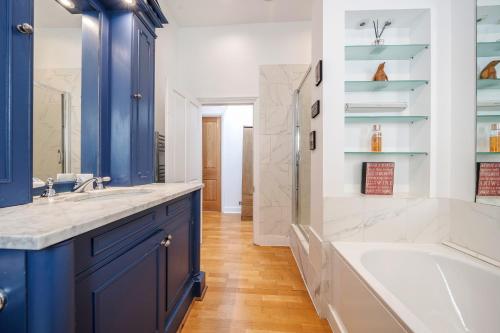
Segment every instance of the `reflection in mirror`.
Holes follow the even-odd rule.
[[[65,176],[61,174],[80,173],[81,93],[82,55],[82,20],[81,15],[70,13],[63,5],[71,5],[71,1],[39,0],[34,0],[34,7],[35,17],[33,86],[33,177],[45,182],[49,177],[60,181],[72,179],[72,175]]]
[[[496,74],[496,70],[500,70],[500,0],[477,0],[477,126],[477,192],[476,201],[480,203],[491,204],[500,206],[500,76]]]

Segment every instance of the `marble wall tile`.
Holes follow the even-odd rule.
[[[50,69],[36,69],[34,72],[34,81],[69,94],[70,98],[71,122],[71,172],[76,173],[80,173],[81,169],[81,68],[55,68]]]
[[[294,225],[290,232],[290,246],[296,262],[299,269],[302,274],[303,279],[306,286],[317,311],[321,316],[322,299],[323,295],[322,284],[322,272],[317,272],[311,264],[309,258],[309,254],[306,248],[307,242],[303,237],[301,233]]]
[[[325,198],[325,214],[324,241],[336,241],[340,240],[347,241],[383,242],[440,242],[448,239],[450,221],[448,205],[448,201],[443,199],[427,199],[363,197],[350,197],[346,198]]]
[[[499,207],[473,203],[466,203],[462,201],[454,200],[450,200],[451,227],[450,234],[450,241],[467,249],[500,262],[500,211]]]
[[[298,87],[307,70],[308,65],[263,65],[260,70],[259,115],[258,125],[255,129],[259,145],[259,154],[258,158],[259,164],[259,199],[257,203],[259,214],[259,232],[261,236],[270,235],[288,237],[292,220],[292,200],[293,168],[292,164],[293,148],[293,126],[294,92]]]

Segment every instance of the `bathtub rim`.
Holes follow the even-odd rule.
[[[363,254],[371,250],[406,250],[439,255],[463,262],[479,268],[484,269],[497,275],[500,274],[500,269],[494,265],[443,244],[409,243],[357,242],[334,241],[330,243],[333,249],[339,256],[342,261],[348,266],[389,312],[393,314],[394,318],[403,326],[407,328],[409,332],[432,332],[423,321],[416,316],[405,304],[388,289],[371,273],[364,266],[361,259]]]

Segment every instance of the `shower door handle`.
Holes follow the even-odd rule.
[[[63,163],[63,159],[61,150],[59,149],[58,148],[58,153],[59,159],[58,164],[62,165],[61,164]]]

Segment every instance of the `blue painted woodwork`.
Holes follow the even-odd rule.
[[[26,255],[24,251],[6,250],[0,250],[0,287],[7,295],[7,304],[3,311],[0,312],[0,332],[4,333],[20,333],[27,332],[27,319],[26,296]]]
[[[15,205],[31,202],[32,172],[32,144],[31,140],[32,122],[32,50],[33,40],[32,35],[22,34],[16,30],[15,25],[25,23],[33,24],[33,9],[32,0],[2,0],[0,4],[0,208]]]
[[[132,13],[126,12],[113,13],[111,21],[111,33],[113,37],[111,44],[111,52],[113,56],[111,64],[111,176],[113,185],[125,186],[145,184],[153,182],[154,98],[154,55],[154,36],[138,17]],[[132,52],[129,51],[132,44]]]
[[[74,250],[73,241],[70,240],[51,247],[43,251],[27,251],[27,288],[28,328],[28,332],[44,333],[65,332],[73,332],[75,325],[75,315]]]
[[[81,152],[81,172],[90,173],[100,176],[110,176],[110,141],[109,84],[109,15],[98,2],[92,1],[82,13],[82,69],[82,108],[81,119],[82,123]]]
[[[204,285],[204,273],[199,271],[200,190],[167,203],[159,205],[61,243],[39,251],[0,250],[0,288],[8,292],[8,306],[0,315],[0,333],[79,333],[118,332],[122,333],[149,332],[176,332],[193,299],[200,296]],[[166,248],[160,243],[170,235],[171,244]]]

